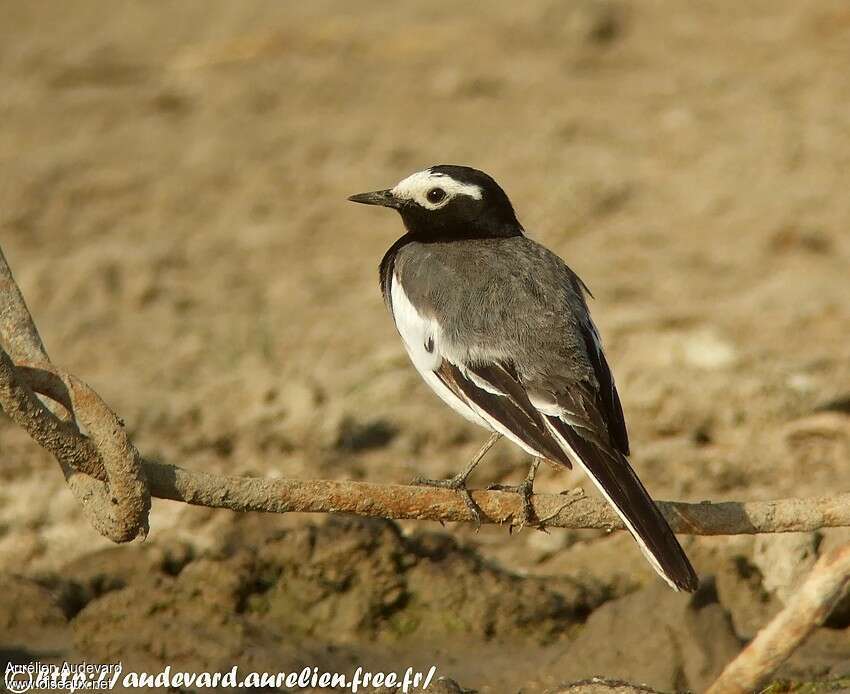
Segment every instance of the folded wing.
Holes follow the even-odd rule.
[[[603,414],[599,411],[592,387],[577,383],[574,389],[552,394],[553,398],[542,407],[535,404],[511,367],[497,362],[459,366],[444,358],[435,372],[441,383],[474,411],[494,429],[503,433],[534,454],[569,467],[574,463],[580,465],[620,516],[654,569],[676,590],[694,591],[699,583],[695,572],[669,526],[622,452],[616,448],[617,434],[611,435]]]

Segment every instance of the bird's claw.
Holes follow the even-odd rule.
[[[493,491],[501,491],[519,494],[521,499],[521,511],[517,519],[519,523],[512,523],[508,532],[512,532],[514,525],[520,531],[527,526],[546,532],[544,524],[538,519],[531,499],[533,494],[533,485],[530,480],[526,480],[522,483],[517,485],[507,485],[497,484],[489,485],[487,489]]]
[[[478,532],[482,524],[482,514],[481,510],[475,502],[465,484],[465,477],[458,475],[448,479],[431,479],[420,476],[413,479],[410,485],[417,486],[423,486],[447,489],[458,492],[463,500],[474,521],[476,533]]]

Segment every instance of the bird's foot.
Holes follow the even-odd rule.
[[[520,532],[525,526],[534,527],[541,530],[546,530],[543,524],[538,518],[532,502],[533,490],[533,480],[526,479],[521,483],[517,485],[506,485],[496,484],[488,486],[488,490],[510,492],[519,494],[521,499],[521,511],[511,524],[512,529],[515,525]]]
[[[431,479],[423,477],[416,477],[410,484],[414,486],[424,486],[438,488],[449,489],[459,493],[474,520],[476,532],[478,531],[482,523],[482,512],[473,499],[466,485],[466,474],[460,473],[449,479]]]
[[[505,485],[495,484],[488,487],[489,490],[507,491],[519,494],[521,498],[521,512],[516,519],[519,523],[512,523],[511,528],[516,525],[520,531],[527,525],[538,529],[545,532],[546,530],[544,523],[537,515],[532,502],[534,480],[541,460],[534,457],[526,477],[523,482],[517,485]]]

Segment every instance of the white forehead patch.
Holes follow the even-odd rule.
[[[400,181],[392,190],[393,195],[399,198],[413,200],[424,208],[435,210],[445,206],[453,198],[459,195],[465,195],[480,201],[483,193],[480,186],[473,184],[462,183],[445,174],[426,169],[415,173]],[[446,197],[436,204],[431,202],[427,199],[427,192],[434,188],[440,188],[446,193]]]

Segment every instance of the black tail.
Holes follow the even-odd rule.
[[[624,456],[610,448],[602,446],[585,438],[562,419],[547,417],[552,427],[572,451],[575,457],[622,519],[651,564],[663,579],[676,590],[695,591],[698,586],[698,578],[685,553],[675,537],[670,527]]]

